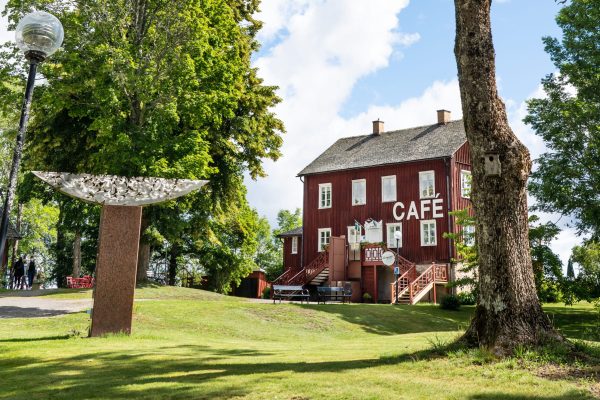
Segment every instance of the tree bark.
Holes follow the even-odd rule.
[[[179,247],[177,243],[173,243],[171,247],[169,254],[169,258],[168,279],[168,285],[175,286],[176,282],[177,270],[177,258],[179,254]]]
[[[73,244],[73,258],[72,277],[79,277],[81,270],[81,234],[79,230],[75,231],[75,236]]]
[[[142,283],[147,281],[148,279],[147,275],[149,266],[151,251],[151,246],[144,237],[144,233],[148,227],[150,222],[147,216],[143,215],[142,218],[140,230],[140,239],[138,255],[137,273],[136,280],[137,283]]]
[[[528,239],[527,180],[532,166],[528,150],[517,138],[509,127],[504,104],[497,94],[495,75],[495,56],[491,33],[490,14],[491,0],[455,0],[456,14],[456,35],[455,48],[464,122],[472,159],[472,191],[471,198],[476,217],[476,236],[479,253],[479,297],[475,315],[464,337],[468,343],[488,348],[498,354],[510,354],[516,345],[535,345],[543,343],[550,339],[562,340],[561,336],[553,330],[549,320],[542,310],[536,292]],[[495,174],[489,169],[486,175],[486,156],[489,163],[491,156],[500,161],[500,174]]]

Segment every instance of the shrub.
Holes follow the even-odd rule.
[[[372,296],[367,292],[365,292],[362,297],[363,298],[363,302],[371,302],[372,298]]]
[[[440,307],[443,309],[448,310],[459,310],[461,304],[459,299],[458,296],[452,295],[445,295],[447,296],[443,297],[440,303]]]
[[[469,291],[471,292],[462,292],[458,293],[457,298],[458,298],[461,305],[475,305],[477,300],[477,296],[475,292],[473,291]]]
[[[269,286],[267,286],[263,289],[262,294],[262,298],[265,299],[270,299],[270,295],[271,287]]]

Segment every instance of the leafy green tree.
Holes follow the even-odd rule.
[[[242,253],[253,243],[252,230],[246,235],[227,234],[226,229],[236,225],[218,223],[231,217],[231,210],[248,217],[243,176],[246,172],[254,179],[265,175],[261,161],[266,158],[276,160],[280,154],[282,123],[270,109],[281,100],[275,94],[275,87],[263,85],[256,69],[251,67],[251,55],[259,48],[255,37],[262,24],[252,17],[259,4],[254,0],[166,1],[162,0],[60,1],[10,0],[6,8],[13,23],[29,8],[45,9],[57,14],[65,27],[65,48],[41,68],[47,84],[38,90],[31,123],[32,136],[27,159],[29,168],[136,176],[156,176],[172,178],[210,179],[207,188],[183,200],[144,210],[143,226],[162,235],[169,253],[169,282],[175,284],[178,266],[186,259],[186,254],[211,253],[222,267],[226,260],[244,270],[238,253],[226,249],[214,250],[215,243],[230,243],[233,238],[241,239],[232,246]],[[77,228],[59,224],[58,242],[65,240],[65,252]],[[2,60],[1,71],[22,71],[7,54]],[[228,286],[223,280],[236,278],[237,274],[229,271],[214,281],[218,291]],[[79,216],[64,214],[64,222]],[[161,246],[154,243],[156,251],[166,251]],[[199,242],[208,248],[198,249]]]
[[[258,221],[257,232],[258,248],[254,260],[255,264],[266,272],[268,281],[274,279],[273,275],[281,271],[282,265],[282,261],[281,254],[278,247],[280,240],[274,236],[273,232],[267,218],[261,217]]]
[[[562,39],[547,37],[543,39],[546,50],[559,73],[549,75],[542,80],[545,98],[530,100],[528,104],[529,115],[524,119],[544,141],[549,151],[541,155],[537,162],[537,169],[531,176],[530,191],[537,199],[539,209],[574,217],[576,225],[580,232],[588,232],[596,239],[600,238],[600,200],[598,196],[600,185],[600,76],[600,59],[598,49],[600,38],[600,0],[573,0],[560,10],[556,20],[563,33]]]
[[[469,208],[466,209],[453,211],[449,213],[456,218],[456,224],[462,228],[458,233],[444,233],[444,237],[453,240],[456,247],[457,258],[452,261],[460,264],[459,277],[448,285],[451,287],[460,287],[471,292],[476,299],[478,291],[478,254],[475,239],[474,226],[475,228],[475,218]]]
[[[574,294],[577,299],[589,301],[600,298],[600,242],[591,240],[586,242],[581,246],[574,247],[572,251],[572,256],[573,262],[580,266],[580,272],[574,283],[573,287]]]
[[[540,218],[535,215],[530,215],[529,220],[529,237],[534,276],[539,299],[544,302],[555,302],[560,301],[561,295],[560,284],[563,278],[562,269],[562,263],[559,257],[551,250],[550,245],[551,241],[560,233],[560,229],[553,223],[549,222],[542,224],[537,224]]]

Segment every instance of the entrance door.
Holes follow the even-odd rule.
[[[377,280],[378,302],[391,302],[391,285],[394,281],[393,267],[383,266],[377,266]]]

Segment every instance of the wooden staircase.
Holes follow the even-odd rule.
[[[415,304],[433,289],[434,291],[434,302],[436,297],[435,292],[435,285],[442,283],[444,284],[448,282],[448,269],[447,265],[438,265],[434,263],[423,272],[417,276],[416,265],[414,264],[404,271],[400,270],[401,274],[397,281],[398,291],[398,303],[403,304]],[[392,305],[396,297],[396,282],[391,283]]]
[[[329,272],[329,262],[328,251],[324,251],[305,268],[297,272],[294,270],[289,269],[287,270],[273,282],[273,284],[280,285],[295,285],[302,286],[309,284],[318,286],[328,280]],[[296,272],[294,275],[291,271]]]

